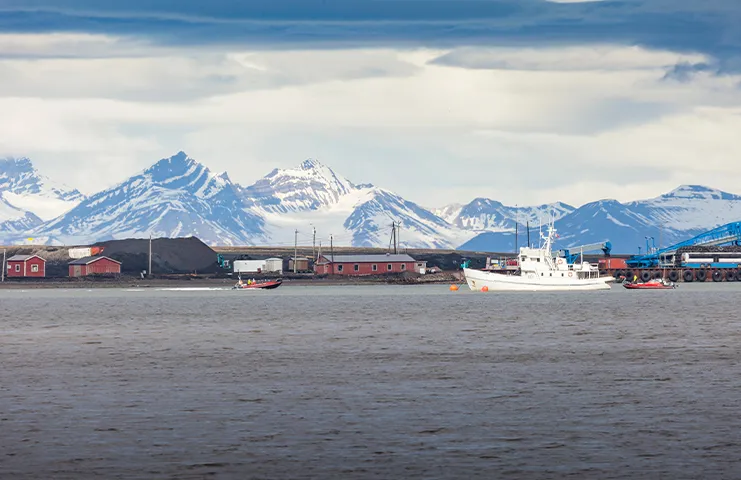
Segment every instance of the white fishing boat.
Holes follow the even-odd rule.
[[[550,223],[547,235],[541,234],[543,241],[541,248],[521,247],[518,260],[520,267],[518,271],[500,273],[467,268],[463,269],[465,278],[470,289],[476,291],[558,291],[609,290],[615,278],[611,276],[601,276],[597,266],[581,260],[572,264],[567,263],[563,257],[554,256],[552,252],[552,244],[556,231]]]

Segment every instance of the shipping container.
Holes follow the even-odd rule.
[[[79,259],[92,256],[96,256],[103,252],[103,247],[76,247],[74,248],[70,248],[68,252],[69,257],[73,259]]]
[[[235,260],[233,263],[233,269],[234,273],[259,273],[265,270],[265,260]]]
[[[619,258],[606,258],[602,259],[599,259],[599,269],[620,269],[627,268],[627,265],[625,259]]]
[[[70,258],[75,259],[79,259],[87,257],[93,256],[92,249],[89,247],[80,247],[76,248],[71,248],[68,253]]]
[[[265,266],[264,270],[267,272],[275,272],[282,273],[283,267],[283,258],[269,258],[265,260]]]

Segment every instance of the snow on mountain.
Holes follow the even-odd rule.
[[[563,202],[529,207],[514,207],[480,197],[465,205],[454,204],[435,210],[426,209],[387,190],[368,184],[355,184],[313,158],[292,169],[276,169],[247,188],[233,183],[226,173],[216,174],[181,152],[118,184],[86,199],[81,193],[53,183],[39,174],[27,158],[0,160],[0,239],[6,243],[24,241],[29,237],[44,243],[84,244],[111,239],[130,238],[196,236],[211,245],[246,245],[255,244],[292,245],[297,237],[300,245],[310,245],[314,239],[327,248],[331,238],[335,246],[387,247],[391,241],[392,222],[400,223],[399,237],[402,248],[449,248],[510,253],[527,242],[526,222],[531,223],[530,244],[539,242],[537,225],[554,215],[559,235],[556,249],[610,240],[614,253],[632,253],[645,246],[647,236],[658,246],[667,246],[722,224],[741,220],[741,196],[698,185],[685,185],[655,198],[624,203],[613,200],[598,200],[575,209]],[[53,213],[75,206],[52,220]],[[519,236],[514,236],[515,223],[519,224]]]
[[[683,185],[668,193],[652,199],[621,203],[615,200],[605,200],[589,203],[564,216],[554,224],[560,235],[554,248],[570,247],[607,241],[612,243],[614,253],[638,253],[639,247],[645,252],[647,238],[651,246],[669,246],[721,225],[741,220],[741,196],[731,194],[702,186]],[[479,235],[459,247],[463,249],[506,252],[513,250],[514,238],[511,234],[488,232]],[[530,235],[537,241],[537,236]]]
[[[238,189],[225,174],[214,174],[181,151],[173,157],[161,160],[148,169],[115,186],[90,197],[66,214],[39,227],[37,236],[49,238],[49,242],[74,243],[87,243],[112,239],[158,237],[173,237],[196,236],[206,243],[226,245],[263,243],[267,240],[264,234],[264,220],[247,209],[238,194]]]
[[[454,203],[454,204],[450,204],[440,208],[434,208],[428,209],[433,213],[453,225],[464,207],[464,204]]]
[[[307,159],[296,169],[276,169],[252,185],[243,189],[241,193],[244,200],[250,205],[267,212],[278,213],[295,212],[318,209],[337,204],[342,197],[355,192],[358,188],[346,179],[336,174],[333,170],[314,159]]]
[[[30,212],[27,212],[12,205],[4,199],[2,193],[0,193],[0,235],[4,238],[10,236],[19,235],[23,236],[27,232],[31,231],[36,227],[42,223],[42,219]],[[1,241],[0,243],[6,243]]]
[[[429,211],[412,202],[408,201],[389,191],[375,187],[367,189],[369,194],[364,202],[359,202],[350,216],[346,219],[344,224],[345,228],[353,233],[353,246],[382,246],[390,241],[391,226],[393,222],[400,222],[400,227],[397,234],[402,246],[417,248],[452,248],[468,235],[453,228],[448,222]]]
[[[0,195],[11,205],[25,211],[31,212],[36,216],[44,220],[49,220],[58,216],[71,209],[85,198],[79,191],[54,182],[39,173],[28,158],[10,158],[0,159]]]
[[[523,226],[528,222],[532,225],[536,225],[540,222],[546,223],[552,215],[556,220],[574,211],[574,207],[560,202],[546,205],[516,207],[504,205],[500,202],[484,198],[477,198],[466,205],[451,205],[438,210],[437,214],[460,229],[479,231],[501,232],[514,231],[516,222]]]
[[[626,205],[639,211],[659,225],[666,229],[682,232],[689,231],[701,231],[730,222],[741,220],[741,196],[698,185],[683,185],[668,193],[652,199],[627,203]]]
[[[316,228],[318,237],[326,245],[331,234],[334,244],[342,245],[384,247],[390,244],[392,222],[401,222],[400,245],[409,248],[451,248],[468,238],[470,234],[458,231],[445,221],[417,204],[408,201],[391,192],[369,184],[356,185],[316,160],[311,159],[303,162],[298,168],[275,170],[249,187],[242,189],[243,200],[252,206],[252,210],[265,218],[271,241],[275,244],[293,244],[295,237],[295,230],[299,230],[299,243],[304,244],[313,240],[313,229]]]

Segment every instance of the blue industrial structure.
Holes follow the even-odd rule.
[[[605,242],[585,245],[566,248],[562,249],[557,252],[557,257],[562,257],[566,259],[567,264],[574,264],[584,252],[601,251],[603,252],[605,256],[609,256],[613,245],[608,241]]]
[[[627,266],[631,268],[654,268],[666,263],[670,259],[674,264],[674,257],[678,250],[682,248],[697,246],[717,246],[732,245],[741,246],[741,222],[733,222],[708,231],[690,239],[662,249],[650,248],[647,240],[647,254],[633,256],[626,260]]]

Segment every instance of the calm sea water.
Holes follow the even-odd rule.
[[[93,478],[294,478],[651,478],[741,478],[741,284],[683,285],[675,291],[631,292],[616,286],[609,292],[488,294],[448,291],[446,286],[408,287],[284,287],[271,292],[73,290],[0,291],[0,478],[80,479]]]

